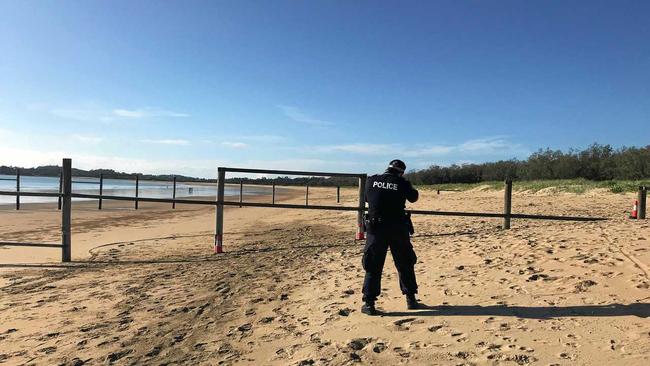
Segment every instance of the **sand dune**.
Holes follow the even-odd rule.
[[[166,206],[150,204],[137,212],[115,206],[98,213],[91,204],[75,204],[73,247],[74,264],[58,264],[59,252],[51,249],[0,248],[2,267],[0,281],[0,364],[79,365],[83,364],[326,365],[366,364],[371,365],[646,365],[650,363],[650,221],[633,221],[625,218],[634,196],[607,194],[592,195],[516,193],[512,212],[606,216],[613,220],[587,223],[513,220],[511,231],[500,230],[500,219],[416,217],[413,242],[419,259],[416,269],[422,300],[429,308],[408,312],[398,287],[396,270],[388,259],[382,284],[384,291],[378,303],[383,316],[369,317],[361,314],[361,243],[354,241],[355,213],[230,207],[226,211],[225,255],[213,255],[211,249],[215,209],[183,206],[173,212]],[[57,240],[58,214],[46,206],[34,206],[17,213],[7,209],[0,210],[0,238],[15,240]],[[503,192],[474,191],[470,192],[426,192],[414,208],[500,212]],[[332,190],[313,188],[313,203],[334,203]],[[354,205],[355,190],[344,190],[343,201]],[[51,262],[24,266],[16,263]]]

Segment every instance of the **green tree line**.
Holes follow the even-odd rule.
[[[520,180],[570,179],[581,178],[597,181],[610,180],[638,180],[650,177],[650,145],[643,147],[624,147],[615,149],[609,145],[603,145],[595,143],[583,150],[571,149],[565,152],[559,150],[541,149],[531,155],[525,161],[516,159],[476,164],[468,164],[445,166],[433,165],[425,169],[409,172],[406,177],[416,184],[475,183],[487,181],[496,181],[509,179]]]

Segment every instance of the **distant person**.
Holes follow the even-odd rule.
[[[375,302],[380,293],[382,272],[388,248],[390,248],[395,265],[398,271],[401,291],[406,297],[408,310],[420,308],[420,304],[416,301],[417,286],[414,268],[417,258],[410,241],[410,234],[412,230],[410,218],[405,211],[405,201],[416,202],[418,198],[418,191],[412,187],[411,183],[403,177],[406,167],[405,163],[400,160],[392,160],[383,174],[369,177],[365,189],[365,196],[369,206],[366,223],[367,227],[367,239],[362,260],[362,264],[366,273],[363,286],[363,300],[362,313],[370,315],[376,315]]]

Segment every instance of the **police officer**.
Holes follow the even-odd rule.
[[[363,287],[363,305],[361,311],[369,315],[376,315],[375,302],[380,293],[382,272],[388,248],[390,248],[395,265],[398,271],[401,291],[406,296],[408,309],[416,309],[420,306],[415,297],[417,286],[414,268],[417,258],[410,241],[409,231],[410,225],[410,218],[405,215],[405,201],[416,202],[418,198],[418,192],[403,176],[406,166],[402,160],[392,160],[383,174],[369,177],[365,189],[365,196],[369,206],[366,223],[367,233],[367,238],[362,261],[363,267],[366,272]]]

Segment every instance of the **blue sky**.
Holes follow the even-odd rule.
[[[168,172],[214,177],[217,165],[375,173],[393,158],[402,158],[410,168],[525,157],[542,146],[556,149],[583,148],[593,142],[636,146],[650,144],[650,2],[641,1],[183,1],[0,1],[0,164],[30,166],[59,162],[62,157],[72,157],[74,166],[154,173]]]

